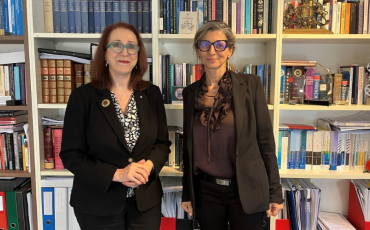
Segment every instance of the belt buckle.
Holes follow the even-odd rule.
[[[231,182],[230,184],[230,180],[218,179],[216,179],[216,184],[226,186],[230,186]]]

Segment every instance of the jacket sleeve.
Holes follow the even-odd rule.
[[[88,155],[89,148],[86,139],[86,128],[88,115],[80,91],[76,89],[71,94],[68,103],[65,114],[61,149],[60,156],[64,165],[64,167],[73,173],[75,177],[84,182],[93,188],[103,193],[107,192],[112,182],[113,177],[117,167],[97,159],[89,154]]]
[[[280,179],[275,150],[275,144],[272,126],[270,117],[266,101],[266,97],[264,94],[264,90],[260,78],[257,76],[255,76],[256,81],[255,92],[255,112],[257,131],[257,136],[258,146],[265,165],[266,170],[269,182],[269,197],[270,203],[283,203],[281,183],[280,185]]]
[[[150,180],[154,180],[157,176],[158,177],[160,172],[168,158],[169,157],[171,141],[169,139],[166,116],[163,99],[159,89],[157,86],[152,85],[148,86],[153,90],[148,90],[150,99],[152,101],[156,114],[158,124],[157,135],[155,142],[146,160],[152,160],[154,167],[154,172],[150,176]]]
[[[189,178],[192,172],[191,171],[189,159],[189,154],[187,146],[188,128],[188,118],[186,112],[187,105],[189,102],[188,103],[187,91],[185,88],[183,91],[183,132],[184,130],[183,137],[183,172],[182,183],[183,187],[182,196],[182,202],[186,202],[191,200],[190,197],[190,191],[191,187],[189,183],[190,183],[190,178]]]

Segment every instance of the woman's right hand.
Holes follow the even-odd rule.
[[[133,187],[134,188],[142,184],[145,184],[148,180],[148,176],[149,176],[144,166],[141,161],[137,163],[132,163],[122,169],[117,169],[114,175],[113,180],[113,181],[118,182],[120,182],[125,185],[129,187]],[[144,161],[145,163],[145,160],[141,160]]]
[[[191,203],[191,201],[187,201],[189,202],[182,202],[181,204],[181,208],[185,210],[191,217],[192,215],[193,209]]]

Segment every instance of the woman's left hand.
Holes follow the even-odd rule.
[[[274,203],[270,203],[269,208],[270,209],[266,211],[267,215],[267,217],[270,217],[272,214],[272,216],[276,216],[283,208],[283,204]]]
[[[149,160],[146,161],[143,159],[136,163],[141,164],[143,164],[144,167],[146,172],[147,172],[149,176],[150,174],[150,173],[153,168],[153,162]],[[128,187],[135,188],[136,188],[140,185],[136,184],[136,182],[128,181],[124,181],[123,183],[122,181],[122,184]]]

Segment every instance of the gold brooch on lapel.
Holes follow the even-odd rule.
[[[110,102],[108,99],[104,99],[102,102],[102,106],[105,107],[109,106]]]

